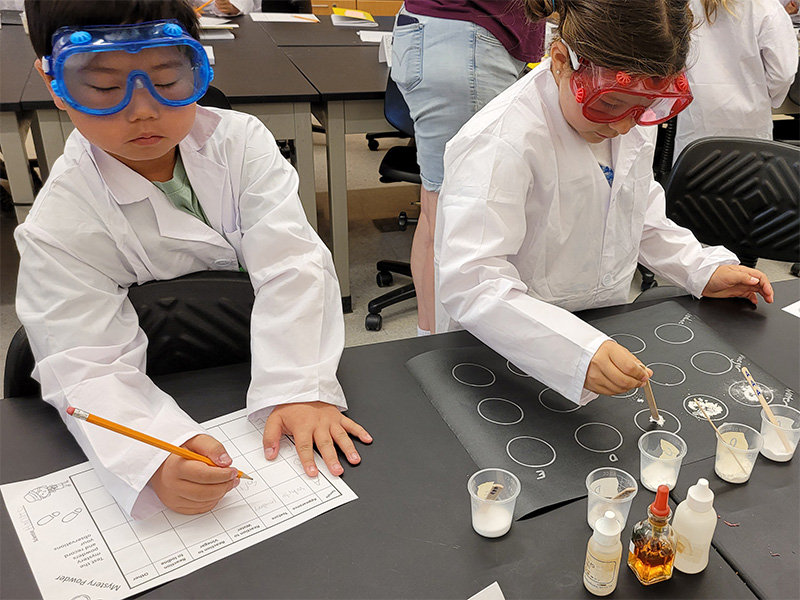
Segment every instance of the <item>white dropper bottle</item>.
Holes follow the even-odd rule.
[[[622,553],[622,545],[620,540],[621,526],[617,520],[614,512],[606,511],[603,517],[596,521],[593,534],[588,543],[585,564],[583,580],[585,586],[588,591],[597,596],[606,596],[613,592],[616,588]]]
[[[714,493],[709,487],[709,483],[705,478],[700,478],[697,483],[689,488],[686,499],[677,506],[672,526],[677,538],[677,548],[674,567],[680,571],[689,574],[698,573],[705,569],[708,563],[710,545],[717,522],[716,510],[712,510],[713,506]]]

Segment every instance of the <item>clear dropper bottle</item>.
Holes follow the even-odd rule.
[[[665,485],[659,485],[657,491],[656,499],[648,508],[648,518],[637,523],[633,529],[629,549],[628,564],[639,580],[644,586],[670,579],[672,575],[676,544],[676,536],[669,524],[671,511],[668,505],[669,488]]]

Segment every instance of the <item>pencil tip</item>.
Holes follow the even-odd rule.
[[[240,478],[250,480],[254,479],[246,474],[242,473],[240,477]]]

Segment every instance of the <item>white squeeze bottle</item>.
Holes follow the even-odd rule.
[[[698,573],[705,569],[708,563],[710,545],[717,522],[717,515],[712,506],[715,493],[709,488],[709,482],[703,478],[699,478],[697,484],[689,488],[686,499],[677,506],[672,526],[676,534],[677,546],[674,567],[680,571],[689,574]]]
[[[613,592],[616,588],[622,554],[622,545],[620,539],[621,526],[612,511],[606,511],[603,517],[596,521],[594,532],[588,543],[585,564],[583,580],[585,586],[588,591],[597,596],[606,596]]]

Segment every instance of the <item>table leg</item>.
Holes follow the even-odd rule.
[[[30,125],[30,116],[25,113],[19,113],[8,111],[0,112],[0,140],[9,183],[17,214],[18,222],[22,222],[34,200],[34,191],[25,144],[26,135]]]

